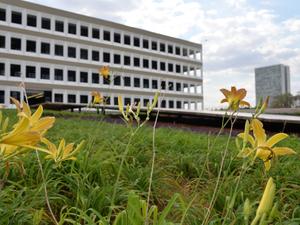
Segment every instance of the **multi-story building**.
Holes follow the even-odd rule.
[[[255,68],[255,77],[256,97],[256,101],[257,105],[258,103],[261,98],[265,98],[264,99],[268,96],[270,96],[270,105],[272,105],[272,101],[273,103],[275,97],[278,96],[285,94],[289,94],[290,92],[290,71],[289,66],[283,65],[284,64],[279,64],[277,65],[267,66],[265,67]]]
[[[19,0],[0,0],[0,104],[10,106],[10,96],[20,99],[24,97],[18,86],[24,81],[28,95],[42,93],[44,97],[34,101],[41,101],[62,104],[88,104],[91,100],[90,91],[100,91],[106,100],[106,104],[112,106],[117,105],[117,96],[122,95],[126,104],[140,101],[144,107],[147,102],[152,100],[155,92],[160,91],[164,97],[160,106],[165,109],[180,110],[198,110],[203,108],[202,55],[202,45],[184,40],[163,35],[103,20]],[[104,65],[108,65],[113,72],[109,81],[98,75],[99,68]]]

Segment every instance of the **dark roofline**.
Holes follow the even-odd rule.
[[[178,38],[173,37],[157,33],[142,29],[129,26],[114,22],[98,18],[75,13],[65,10],[55,8],[39,4],[26,1],[16,0],[0,0],[0,2],[11,5],[14,5],[18,7],[22,7],[34,10],[41,11],[46,12],[44,13],[54,14],[62,16],[64,16],[76,19],[80,18],[85,21],[110,27],[126,30],[130,32],[140,33],[160,39],[162,39],[179,43],[197,48],[203,49],[202,48],[202,44],[197,43]]]

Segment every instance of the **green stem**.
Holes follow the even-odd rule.
[[[251,223],[251,225],[256,225],[260,218],[259,214],[258,216],[257,214]]]

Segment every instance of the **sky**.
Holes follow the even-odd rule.
[[[246,98],[251,104],[255,104],[254,68],[281,63],[290,66],[291,76],[291,93],[296,94],[300,89],[300,0],[294,0],[128,0],[124,1],[110,0],[29,0],[32,2],[112,21],[187,40],[203,44],[204,105],[206,109],[221,108],[220,100],[222,96],[218,89],[234,86],[238,88],[245,88],[248,92]]]

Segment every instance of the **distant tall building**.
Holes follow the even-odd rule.
[[[283,65],[284,64],[280,64],[276,65],[268,66],[265,67],[255,68],[255,76],[256,98],[256,105],[262,97],[265,98],[270,95],[270,105],[274,99],[274,97],[284,94],[290,93],[290,71],[289,66]]]

